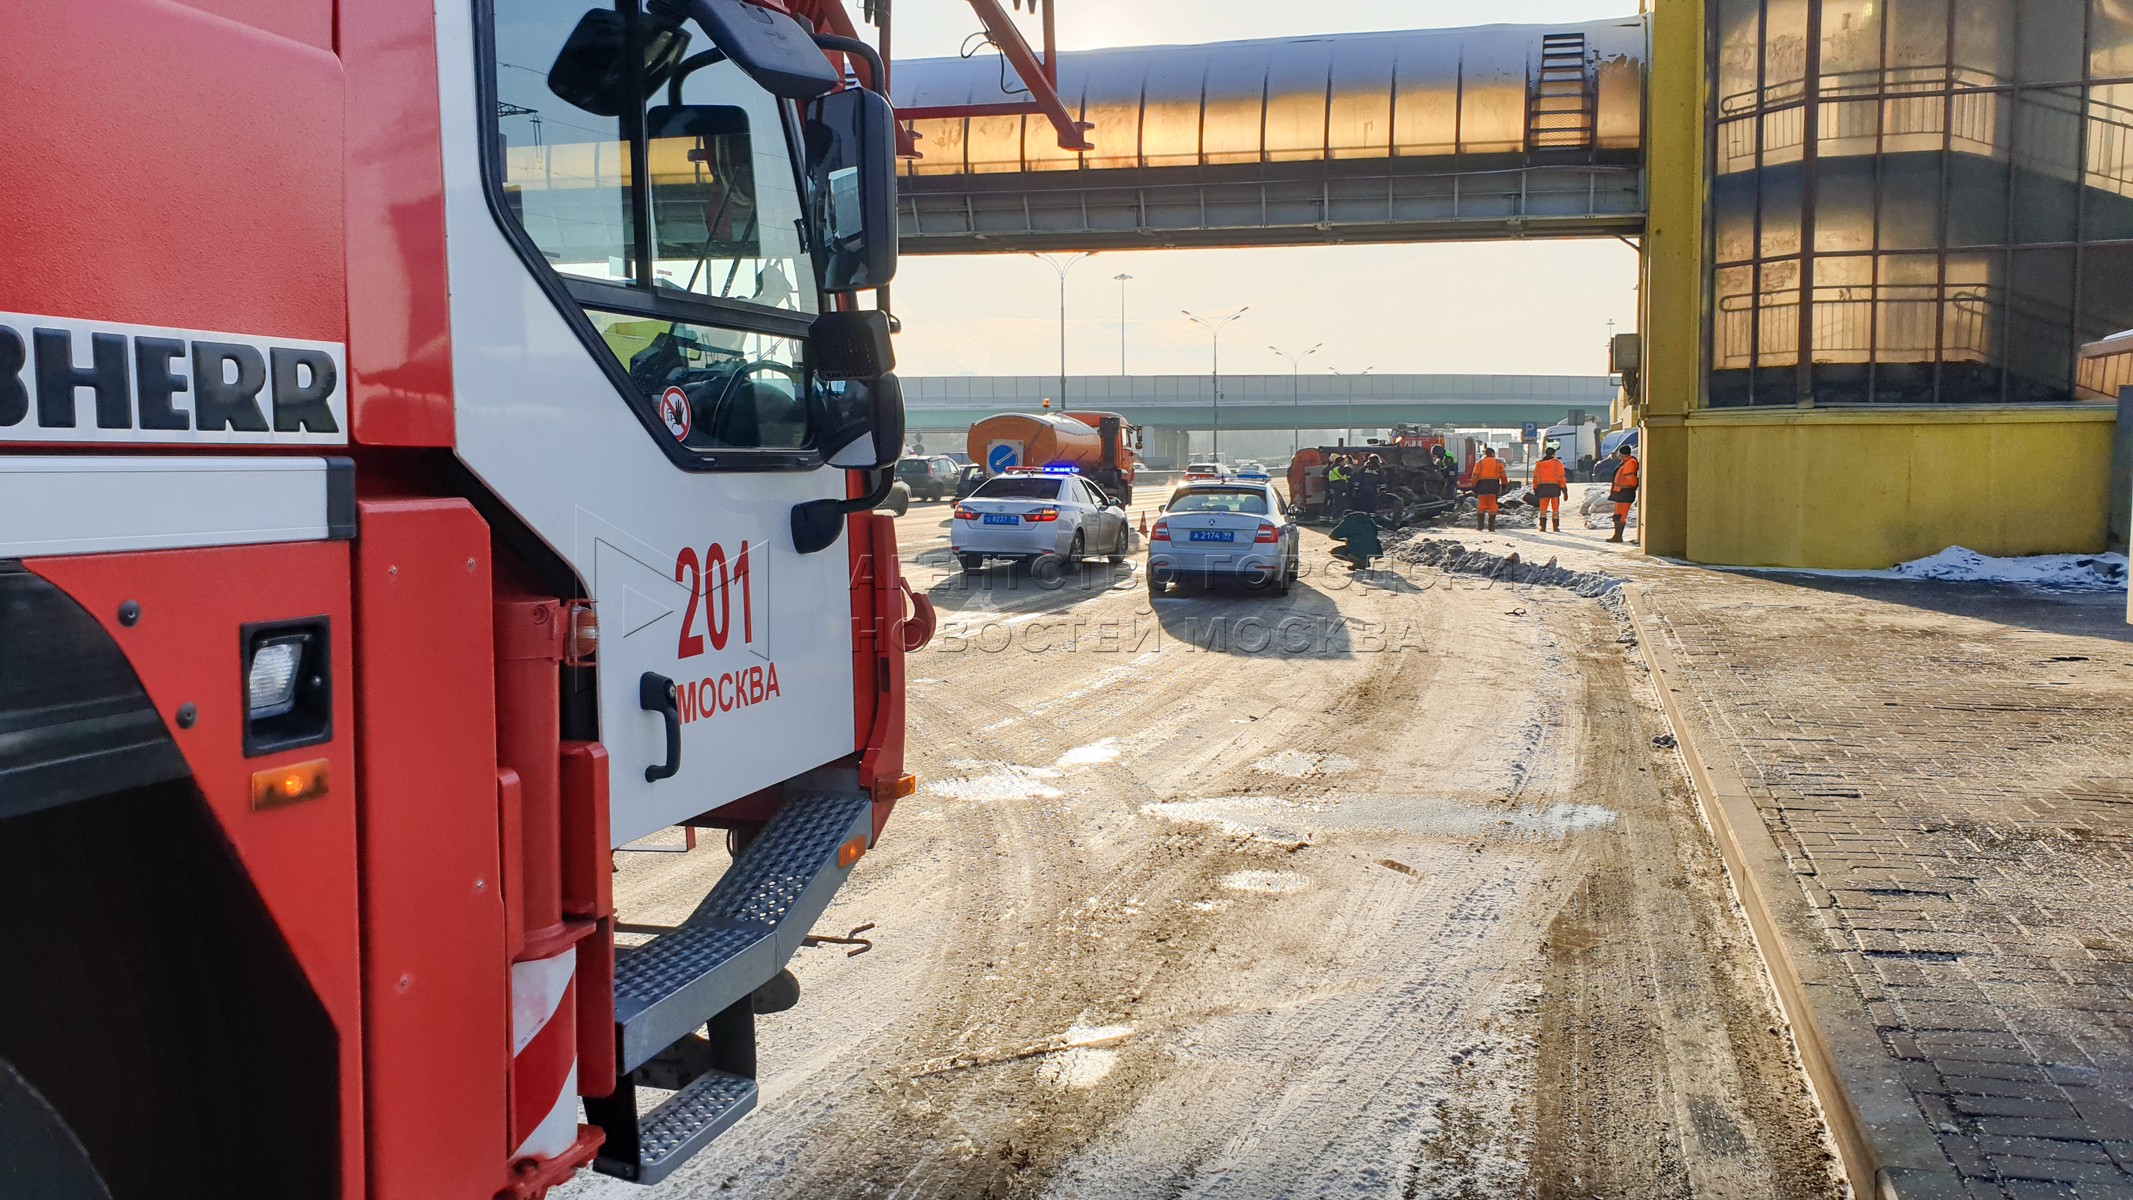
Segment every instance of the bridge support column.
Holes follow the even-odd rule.
[[[1640,323],[1643,340],[1642,403],[1643,490],[1640,514],[1641,537],[1648,554],[1686,558],[1689,548],[1688,498],[1690,474],[1689,414],[1703,405],[1704,355],[1705,210],[1707,205],[1705,0],[1654,0],[1652,23],[1647,161],[1649,215],[1641,268]]]
[[[1140,456],[1145,460],[1166,467],[1183,466],[1188,454],[1188,431],[1182,429],[1151,427],[1145,427],[1143,435],[1145,444]]]

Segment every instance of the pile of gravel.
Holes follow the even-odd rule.
[[[1499,555],[1467,548],[1457,541],[1418,535],[1390,549],[1390,555],[1398,561],[1430,567],[1454,573],[1480,576],[1503,582],[1565,588],[1585,597],[1603,598],[1619,590],[1627,580],[1595,572],[1578,571],[1559,566],[1553,556],[1544,564],[1526,563],[1518,553]]]

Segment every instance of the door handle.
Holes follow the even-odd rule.
[[[663,719],[665,735],[665,762],[644,768],[647,782],[654,782],[674,776],[679,771],[681,759],[681,724],[676,687],[672,680],[653,672],[646,672],[640,678],[640,705],[645,710],[659,713]]]

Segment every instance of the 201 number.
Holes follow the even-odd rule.
[[[751,554],[748,541],[743,541],[730,562],[723,546],[714,542],[700,558],[694,548],[681,549],[674,567],[674,580],[687,586],[689,596],[679,635],[677,658],[686,659],[705,654],[707,635],[710,650],[725,650],[732,632],[732,601],[735,590],[740,594],[742,642],[753,643]],[[703,611],[705,633],[697,633],[699,608]]]

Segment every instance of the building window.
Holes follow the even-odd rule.
[[[2133,5],[2117,0],[1708,0],[1712,25],[1710,405],[2057,403],[2101,398],[2079,379],[2079,346],[2133,327],[2133,277],[2115,268],[2133,245]]]

